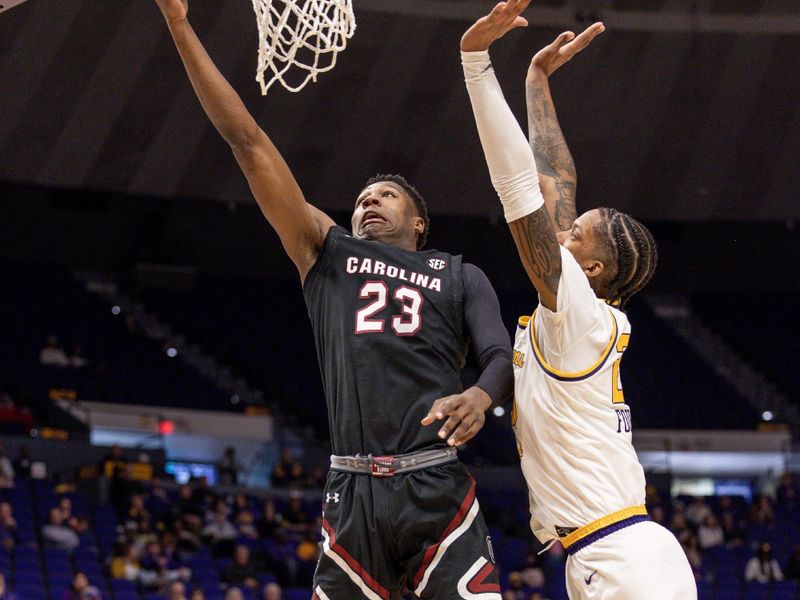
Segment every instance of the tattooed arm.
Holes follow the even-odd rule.
[[[605,29],[602,23],[594,23],[577,37],[571,32],[562,33],[555,41],[538,52],[531,61],[526,80],[526,95],[530,144],[535,156],[543,196],[556,232],[569,230],[577,216],[575,200],[576,194],[577,178],[575,165],[559,125],[549,85],[549,76],[562,65],[583,49]]]
[[[505,215],[525,270],[539,293],[541,304],[556,311],[558,286],[562,268],[560,249],[551,220],[540,189],[536,163],[525,136],[506,102],[489,60],[488,47],[508,31],[526,23],[518,16],[529,2],[523,0],[511,0],[497,4],[490,14],[478,20],[464,35],[461,42],[462,64],[475,119],[492,182],[503,205]]]
[[[529,278],[536,288],[542,304],[553,311],[557,310],[557,292],[562,269],[560,248],[554,232],[554,227],[546,205],[534,212],[508,224],[522,263]]]

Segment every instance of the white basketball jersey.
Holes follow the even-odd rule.
[[[541,542],[558,538],[563,531],[582,526],[627,507],[644,505],[645,478],[632,444],[630,409],[624,400],[619,374],[620,360],[630,337],[630,325],[625,314],[596,297],[580,267],[569,251],[562,247],[562,274],[558,291],[556,313],[540,305],[531,318],[523,317],[517,330],[514,349],[515,403],[512,416],[522,468],[529,489],[532,530]]]

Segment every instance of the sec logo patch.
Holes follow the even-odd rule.
[[[433,269],[438,271],[443,269],[447,266],[447,262],[443,259],[434,258],[430,258],[427,262],[428,266]]]

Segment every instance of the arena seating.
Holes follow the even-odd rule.
[[[0,544],[0,570],[22,600],[59,600],[63,591],[70,583],[73,573],[79,570],[86,573],[91,583],[101,590],[106,600],[164,600],[165,596],[155,591],[146,591],[136,582],[110,577],[108,566],[112,555],[119,550],[119,541],[125,530],[115,510],[80,492],[56,493],[52,481],[17,479],[15,489],[0,491],[0,499],[11,502],[18,525],[18,541],[12,549]],[[712,547],[702,551],[701,564],[695,566],[700,600],[791,599],[799,592],[797,581],[774,582],[769,585],[743,581],[744,568],[759,541],[769,540],[773,546],[773,554],[784,570],[797,542],[800,525],[800,508],[795,489],[791,495],[780,494],[774,504],[775,520],[757,525],[748,515],[752,507],[742,498],[733,497],[727,507],[722,506],[719,498],[709,497],[702,499],[716,515],[731,510],[742,524],[746,535],[743,543]],[[542,546],[533,542],[527,527],[527,501],[523,493],[482,489],[479,493],[492,536],[492,540],[504,587],[508,589],[511,572],[534,568],[542,572],[537,587],[523,588],[525,599],[536,590],[552,600],[567,599],[564,584],[564,554],[558,546],[541,555],[535,554]],[[74,515],[88,517],[91,528],[80,536],[81,544],[72,555],[43,545],[39,532],[47,512],[65,494],[72,502]],[[189,587],[201,587],[209,600],[222,600],[223,594],[222,572],[231,559],[219,556],[208,547],[202,547],[188,558],[186,565],[193,570]],[[163,514],[176,500],[176,490],[170,489],[166,498],[150,493],[145,505],[152,515]],[[312,560],[305,569],[303,586],[284,588],[284,597],[293,600],[310,600],[311,592],[307,582],[313,568]],[[237,543],[247,544],[253,554],[268,553],[279,543],[276,538],[238,538]],[[693,498],[679,497],[663,506],[668,514],[689,506]],[[258,516],[262,499],[247,495],[247,506]],[[259,576],[260,587],[280,576],[275,572],[263,571]],[[278,510],[285,511],[286,502],[275,496]],[[309,503],[308,518],[312,523],[317,513]],[[298,548],[295,540],[288,547],[291,554]],[[503,520],[508,513],[513,513],[512,522]],[[249,592],[247,600],[255,600],[256,596]]]
[[[227,395],[179,358],[169,358],[160,343],[126,331],[124,314],[113,315],[107,303],[86,291],[85,286],[66,271],[55,266],[32,263],[1,261],[0,278],[4,283],[0,299],[0,378],[13,386],[21,397],[46,399],[51,389],[68,389],[76,391],[81,399],[139,404],[234,410]],[[80,347],[89,364],[82,368],[63,368],[39,364],[39,353],[49,336],[56,335],[68,353],[75,345]]]
[[[790,294],[765,292],[761,293],[729,293],[699,294],[692,297],[693,307],[702,317],[709,327],[722,337],[739,354],[796,403],[800,403],[800,371],[797,367],[796,357],[800,356],[800,339],[797,334],[800,329],[800,314],[797,309],[795,298]]]

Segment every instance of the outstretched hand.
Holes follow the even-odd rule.
[[[447,421],[443,425],[438,433],[439,437],[451,446],[460,446],[475,436],[485,422],[485,412],[491,405],[492,401],[488,394],[476,385],[459,394],[452,395],[437,399],[426,416],[422,419],[421,424],[426,426],[447,417]]]
[[[529,72],[541,73],[548,77],[591,43],[593,39],[604,31],[606,26],[601,22],[597,22],[591,25],[576,37],[572,31],[567,31],[560,34],[553,42],[536,53],[531,62]]]
[[[529,6],[531,0],[506,0],[498,3],[489,14],[479,19],[466,31],[461,40],[461,50],[467,52],[487,50],[492,43],[514,28],[528,26],[528,21],[519,15]]]
[[[165,19],[168,23],[173,22],[177,22],[186,20],[188,12],[188,0],[155,0]]]

